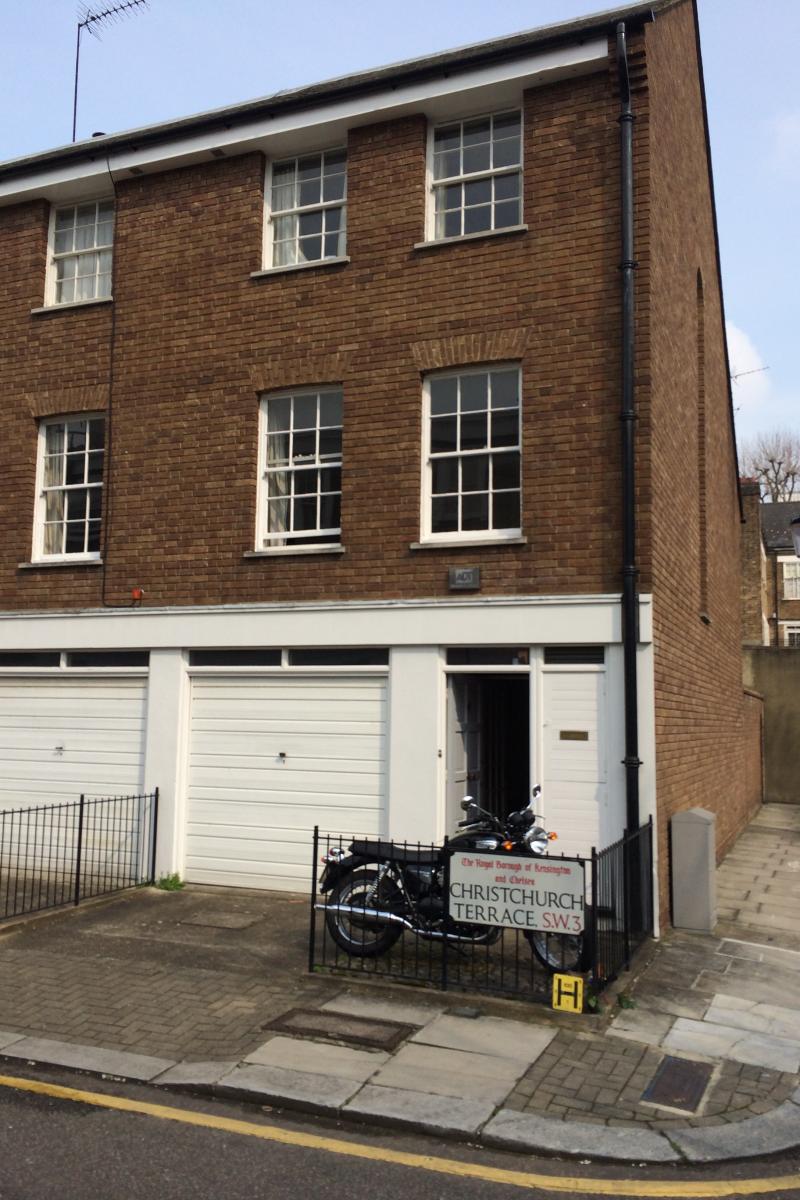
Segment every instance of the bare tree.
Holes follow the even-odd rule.
[[[800,435],[786,428],[777,428],[755,435],[744,442],[740,453],[742,475],[760,480],[763,498],[772,502],[792,500],[796,496],[800,497]]]

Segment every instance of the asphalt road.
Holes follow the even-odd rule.
[[[73,1074],[16,1069],[0,1078],[0,1200],[202,1200],[407,1200],[410,1193],[418,1200],[504,1200],[525,1195],[536,1200],[566,1194],[576,1197],[613,1196],[738,1197],[756,1195],[800,1199],[800,1158],[743,1163],[697,1171],[542,1160],[361,1127],[343,1126],[234,1103],[208,1101]],[[74,1089],[73,1098],[51,1094],[60,1087]],[[41,1094],[25,1090],[25,1084],[46,1089]],[[138,1111],[108,1107],[115,1104],[130,1105]]]

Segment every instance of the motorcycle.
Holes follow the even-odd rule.
[[[407,930],[424,939],[463,946],[492,945],[502,937],[502,927],[456,923],[447,914],[444,849],[420,849],[372,839],[356,840],[346,849],[336,846],[324,854],[320,890],[328,898],[322,906],[331,939],[350,956],[365,958],[386,954]],[[557,834],[546,831],[533,809],[542,787],[535,786],[528,806],[501,820],[477,805],[469,795],[461,802],[465,818],[458,822],[458,832],[449,840],[448,849],[511,853],[527,857],[544,855]],[[583,936],[525,929],[524,934],[535,956],[548,971],[583,971],[587,954]]]

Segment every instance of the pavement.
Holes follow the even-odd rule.
[[[800,806],[765,805],[718,870],[719,923],[713,936],[672,931],[607,992],[604,1014],[575,1016],[531,1004],[307,972],[308,898],[280,894],[194,887],[177,892],[140,889],[109,901],[26,921],[0,935],[0,1055],[10,1073],[24,1063],[65,1068],[175,1089],[312,1112],[349,1121],[400,1127],[517,1151],[601,1160],[699,1163],[760,1156],[800,1146]]]

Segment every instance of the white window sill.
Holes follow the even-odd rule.
[[[250,278],[254,279],[292,272],[316,268],[323,268],[340,265],[348,264],[350,260],[349,256],[340,256],[338,257],[328,258],[301,263],[284,265],[260,270],[250,273]]]
[[[444,540],[424,539],[419,542],[410,544],[409,549],[414,550],[426,550],[445,549],[495,547],[509,545],[526,545],[528,540],[525,536],[518,535],[507,537],[479,538],[442,539]]]
[[[31,315],[40,315],[85,308],[109,304],[113,303],[113,297],[103,297],[87,300],[70,302],[57,304],[53,304],[31,309]]]
[[[467,242],[481,239],[526,233],[528,229],[527,223],[515,226],[505,227],[501,229],[481,231],[449,238],[433,239],[414,244],[414,250],[427,250],[462,242]]]
[[[18,569],[22,570],[46,568],[96,567],[103,566],[103,560],[98,557],[90,558],[74,557],[76,558],[50,559],[18,563]]]
[[[345,547],[338,544],[307,545],[282,547],[276,547],[254,551],[246,551],[243,556],[245,559],[302,555],[314,555],[326,554],[341,555],[345,553]]]

